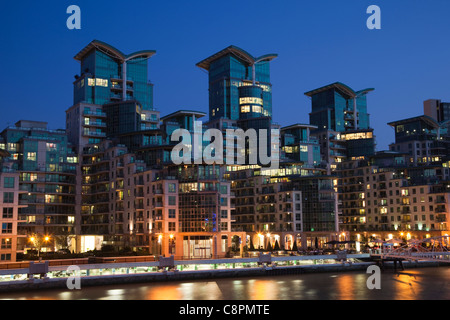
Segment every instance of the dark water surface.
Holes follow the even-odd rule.
[[[228,279],[204,280],[177,282],[149,283],[95,287],[83,287],[79,290],[51,290],[0,294],[0,299],[31,300],[79,300],[83,299],[94,300],[382,300],[450,300],[450,267],[409,269],[395,273],[392,269],[381,272],[381,289],[368,290],[366,282],[370,275],[363,271],[336,273],[315,273],[267,277]]]

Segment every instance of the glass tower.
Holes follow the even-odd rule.
[[[82,102],[91,104],[102,105],[111,102],[134,100],[138,100],[144,110],[153,110],[153,85],[148,80],[148,59],[155,54],[155,51],[146,50],[126,55],[115,48],[101,41],[94,40],[75,56],[75,60],[79,61],[81,65],[81,75],[77,75],[74,84],[74,105]]]
[[[339,132],[362,129],[370,129],[369,116],[367,112],[367,102],[366,95],[375,89],[367,89],[356,92],[344,84],[338,82],[304,93],[312,99],[312,111],[310,114],[310,124],[317,126],[319,130],[327,129]]]
[[[209,106],[210,120],[222,118],[236,120],[240,119],[239,93],[238,88],[242,86],[258,86],[262,89],[263,109],[260,114],[271,117],[272,113],[272,86],[270,82],[270,61],[277,57],[276,53],[262,56],[258,58],[254,57],[245,51],[235,46],[230,46],[223,50],[198,63],[197,66],[207,71],[209,75]]]

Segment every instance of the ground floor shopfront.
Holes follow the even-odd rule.
[[[256,233],[249,233],[247,236],[247,246],[249,249],[262,250],[273,249],[271,250],[299,251],[303,251],[329,248],[328,243],[332,241],[343,241],[343,240],[347,234],[342,235],[336,232],[277,232],[265,233],[260,232]]]
[[[183,233],[161,234],[156,235],[151,246],[153,253],[159,255],[168,257],[173,255],[177,259],[211,259],[222,258],[230,256],[233,252],[243,256],[246,236],[246,232],[199,232],[197,233]]]

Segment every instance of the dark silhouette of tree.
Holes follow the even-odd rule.
[[[298,251],[297,241],[294,241],[292,248],[292,251]]]
[[[252,237],[250,237],[249,251],[255,251],[254,245],[252,239]]]

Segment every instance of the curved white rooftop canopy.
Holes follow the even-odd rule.
[[[116,59],[122,62],[127,61],[138,58],[148,59],[149,58],[156,54],[156,50],[144,50],[140,51],[127,55],[123,53],[119,50],[112,46],[104,42],[98,40],[94,40],[80,51],[74,58],[75,60],[80,61],[93,49],[97,49],[103,52],[111,57]]]
[[[346,85],[340,82],[336,82],[329,85],[324,86],[305,93],[305,95],[310,97],[318,93],[334,88],[338,90],[348,97],[348,98],[352,98],[367,94],[368,93],[375,90],[376,89],[371,88],[363,89],[365,90],[355,91]]]
[[[276,54],[270,54],[264,55],[260,57],[255,57],[250,54],[246,51],[238,47],[232,45],[228,47],[209,57],[196,64],[199,67],[205,70],[209,71],[211,63],[216,60],[221,58],[226,55],[231,53],[232,54],[243,61],[247,62],[251,66],[258,62],[264,62],[262,61],[268,62],[274,59],[279,56]]]

